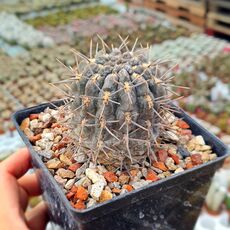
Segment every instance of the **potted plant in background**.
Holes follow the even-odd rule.
[[[120,37],[121,43],[119,48],[110,47],[99,37],[103,48],[99,50],[97,43],[94,55],[92,41],[90,45],[90,53],[89,58],[77,51],[73,51],[76,58],[76,66],[68,67],[70,78],[54,84],[62,90],[66,99],[57,102],[44,104],[18,111],[13,116],[16,127],[31,153],[34,166],[37,170],[44,193],[44,197],[48,204],[52,220],[67,229],[192,229],[200,210],[212,176],[221,165],[227,154],[227,148],[220,141],[173,104],[172,95],[178,95],[173,89],[171,70],[163,71],[164,60],[150,60],[148,53],[150,48],[136,49],[137,39],[132,48],[128,48],[128,37],[124,39]]]

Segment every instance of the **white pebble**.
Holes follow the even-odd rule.
[[[74,184],[75,180],[76,179],[70,179],[70,181],[69,179],[65,185],[66,190],[67,189],[71,189]]]
[[[99,181],[94,184],[92,186],[90,193],[91,197],[96,200],[99,200],[100,197],[105,185],[104,184],[103,182]]]
[[[100,182],[104,184],[105,185],[107,184],[104,177],[103,176],[98,174],[99,173],[96,173],[94,169],[87,168],[85,174],[86,172],[86,175],[93,183]]]

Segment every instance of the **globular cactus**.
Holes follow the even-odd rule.
[[[74,140],[75,154],[84,154],[88,155],[90,159],[97,163],[106,162],[109,164],[130,166],[132,164],[139,163],[147,159],[152,160],[156,159],[154,150],[170,138],[171,128],[167,118],[171,111],[170,105],[172,92],[169,82],[172,80],[172,76],[167,74],[171,71],[161,74],[158,67],[162,64],[160,60],[151,61],[148,56],[149,48],[135,49],[137,40],[130,51],[127,46],[128,38],[124,39],[120,38],[122,42],[119,48],[109,47],[101,38],[102,48],[100,51],[97,44],[94,58],[92,48],[92,41],[90,45],[90,56],[89,58],[78,52],[74,51],[76,59],[76,68],[68,67],[74,77],[64,82],[70,82],[68,95],[69,99],[68,105],[65,109],[71,110],[72,116],[70,123]]]

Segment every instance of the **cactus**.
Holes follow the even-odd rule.
[[[76,60],[76,67],[69,67],[72,78],[57,83],[68,83],[68,92],[65,92],[69,99],[64,108],[72,113],[72,117],[68,124],[72,131],[72,135],[75,154],[87,154],[90,159],[96,163],[112,164],[118,167],[128,167],[133,164],[142,162],[147,159],[149,161],[156,160],[155,152],[156,148],[162,147],[166,141],[172,141],[173,132],[168,118],[173,110],[170,106],[172,93],[170,81],[174,78],[169,74],[171,69],[162,74],[159,68],[164,62],[160,60],[151,61],[148,55],[149,47],[136,49],[138,40],[137,38],[131,50],[127,47],[128,41],[128,37],[124,39],[120,36],[121,44],[118,48],[110,47],[99,37],[102,44],[101,51],[96,44],[95,54],[93,57],[93,42],[90,43],[90,55],[87,57],[77,51],[73,50]]]

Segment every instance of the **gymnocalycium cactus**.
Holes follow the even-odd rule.
[[[69,100],[64,109],[72,112],[72,118],[69,124],[73,132],[75,154],[86,154],[92,160],[97,163],[119,165],[128,167],[132,164],[139,163],[147,158],[151,161],[156,159],[154,154],[156,147],[163,145],[165,141],[172,140],[173,132],[168,118],[173,109],[170,106],[172,93],[170,81],[174,78],[169,74],[171,69],[162,74],[159,68],[162,63],[161,60],[150,61],[148,56],[149,48],[144,48],[136,49],[138,38],[131,49],[128,48],[128,37],[125,39],[121,38],[121,44],[119,48],[110,47],[99,37],[102,44],[101,51],[96,44],[95,56],[93,56],[93,45],[91,40],[89,58],[75,50],[73,51],[76,59],[76,67],[67,67],[73,76],[69,79],[58,83],[69,83],[69,90],[66,94]]]

